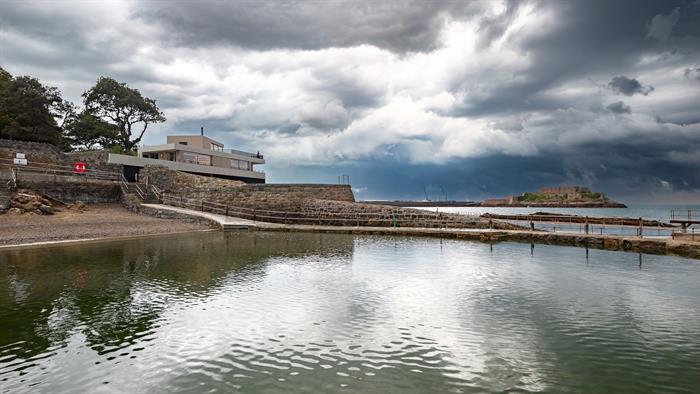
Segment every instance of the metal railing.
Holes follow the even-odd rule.
[[[133,190],[141,200],[147,200],[148,192],[143,190],[139,184],[135,182],[128,182],[122,173],[119,178],[121,189],[126,193],[131,193],[133,188]],[[145,189],[148,190],[148,185]]]
[[[163,199],[163,194],[161,190],[156,186],[152,184],[150,184],[150,188],[153,193],[160,203],[162,203]]]
[[[120,187],[121,187],[124,193],[130,193],[130,188],[129,184],[123,174],[121,174],[119,178],[120,183]]]
[[[349,214],[340,212],[321,212],[287,211],[244,207],[204,200],[184,197],[179,195],[161,193],[161,200],[163,204],[239,218],[265,222],[289,224],[324,225],[363,226],[390,227],[401,227],[409,224],[416,227],[435,228],[453,228],[466,227],[466,225],[480,222],[479,217],[473,216],[437,213],[418,213],[409,218],[400,217],[392,213],[371,213],[361,212]]]
[[[596,225],[622,227],[636,227],[665,228],[674,228],[677,226],[658,220],[647,219],[641,218],[617,217],[612,216],[608,217],[592,217],[576,215],[554,214],[516,214],[512,215],[500,214],[491,214],[487,213],[481,215],[481,217],[494,220],[533,222],[546,223],[561,223],[571,225]]]
[[[223,149],[222,153],[223,152],[226,153],[235,154],[247,157],[253,158],[264,159],[263,155],[259,153],[253,153],[239,150],[231,149]]]
[[[16,172],[14,168],[10,168],[10,178],[6,183],[7,190],[11,191],[11,192],[17,189],[17,176]]]
[[[670,215],[670,219],[674,221],[684,221],[688,222],[695,221],[700,221],[700,210],[684,209],[671,209]]]
[[[141,188],[138,183],[134,183],[134,188],[138,196],[143,200],[147,199],[146,198],[146,194]]]

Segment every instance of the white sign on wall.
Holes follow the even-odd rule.
[[[15,165],[27,165],[27,159],[21,158],[16,158],[13,160]]]
[[[16,158],[19,159],[26,159],[26,157],[24,153],[16,153]]]

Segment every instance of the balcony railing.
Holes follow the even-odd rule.
[[[239,150],[231,149],[223,149],[223,152],[226,153],[235,154],[239,155],[253,158],[264,159],[263,155],[259,153],[253,153]]]

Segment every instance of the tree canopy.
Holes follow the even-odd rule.
[[[24,76],[13,77],[10,73],[0,67],[0,138],[41,142],[57,145],[61,144],[62,134],[61,123],[67,119],[72,109],[72,105],[61,98],[60,92],[57,88],[43,85],[35,78]]]
[[[133,151],[143,137],[149,124],[165,121],[165,116],[157,107],[155,100],[142,96],[139,91],[109,77],[101,77],[93,87],[82,94],[84,109],[79,112],[75,105],[61,97],[61,92],[56,88],[42,84],[38,79],[27,76],[14,77],[0,66],[0,138],[49,143],[66,150],[75,149],[114,148],[123,151]]]
[[[101,77],[94,86],[83,94],[85,109],[89,114],[101,120],[115,125],[118,131],[116,139],[125,150],[129,151],[139,144],[149,124],[163,122],[167,119],[157,106],[155,100],[142,96],[138,90],[128,87],[125,83],[121,83],[109,77]]]
[[[109,148],[117,144],[118,128],[114,125],[104,121],[94,116],[86,111],[84,111],[70,119],[66,126],[66,138],[72,146],[77,146],[92,149],[99,145],[103,148]]]

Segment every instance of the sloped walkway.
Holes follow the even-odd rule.
[[[141,204],[142,206],[155,209],[167,210],[186,215],[201,217],[216,222],[221,226],[223,230],[246,229],[259,226],[260,222],[212,213],[177,207],[161,204]]]

